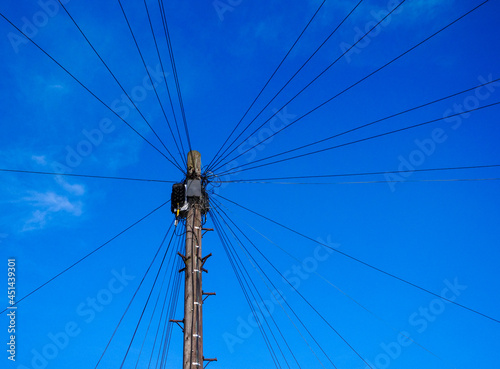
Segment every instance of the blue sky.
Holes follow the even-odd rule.
[[[399,2],[365,0],[238,141],[261,127],[229,157],[242,156],[215,171],[217,175],[238,167],[468,89],[465,93],[296,152],[289,156],[338,145],[437,119],[451,117],[415,128],[297,159],[216,178],[221,186],[210,190],[310,237],[378,268],[498,320],[499,290],[498,252],[499,180],[451,181],[457,179],[499,179],[498,168],[418,172],[423,169],[499,165],[498,105],[459,115],[455,114],[500,102],[499,82],[471,89],[499,78],[499,2],[491,0],[442,32],[272,138],[264,139],[392,60],[475,7],[483,1],[406,0],[395,13],[359,43],[290,104],[284,105]],[[500,357],[498,323],[420,291],[295,234],[214,195],[230,217],[278,269],[373,368],[494,368]],[[0,138],[0,169],[7,169],[182,181],[183,174],[1,17],[0,22],[2,134]],[[322,1],[223,1],[177,1],[165,3],[174,55],[193,149],[201,151],[204,166],[210,162],[303,29]],[[168,200],[172,184],[1,172],[0,253],[6,277],[8,257],[17,259],[17,293],[21,298]],[[18,305],[16,363],[9,362],[5,351],[0,359],[8,368],[94,368],[173,219],[168,204]],[[0,6],[0,12],[21,29],[151,143],[165,151],[139,114],[127,104],[122,92],[57,1],[17,2],[8,0]],[[218,357],[212,368],[258,368],[275,366],[257,327],[251,325],[250,311],[216,232],[204,235],[203,252],[214,254],[206,264],[209,273],[204,275],[204,290],[218,293],[204,304],[205,357]],[[65,0],[65,6],[177,160],[181,160],[117,1],[108,2]],[[236,132],[241,132],[358,2],[328,0]],[[303,301],[250,244],[244,243],[338,368],[363,369],[368,367]],[[307,334],[299,328],[322,363],[316,358],[287,317],[235,240],[231,240],[263,298],[272,301],[272,313],[302,368],[333,367]],[[167,92],[142,0],[123,5],[167,115],[172,122]],[[120,367],[161,260],[157,259],[99,367]],[[157,2],[147,1],[171,93],[176,91]],[[235,183],[229,181],[368,172],[383,172],[379,175],[306,179],[284,179],[276,183]],[[124,367],[134,368],[153,307],[148,308]],[[182,332],[174,325],[167,368],[181,366]],[[111,295],[110,303],[89,311],[89,300]],[[63,333],[70,338],[51,356],[50,344]],[[2,315],[1,339],[7,342],[8,320]],[[151,335],[146,336],[143,359],[153,347]],[[174,270],[174,259],[167,259],[166,269]],[[180,305],[174,317],[182,320]],[[290,367],[298,367],[287,353]],[[278,352],[281,367],[288,366]],[[177,118],[181,115],[174,95]],[[206,227],[215,227],[210,216]]]

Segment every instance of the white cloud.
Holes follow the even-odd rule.
[[[38,164],[42,165],[46,165],[47,163],[46,156],[42,155],[32,155],[31,157],[33,161],[37,163]]]
[[[83,185],[79,184],[71,184],[66,181],[62,176],[56,176],[55,178],[58,183],[63,187],[63,189],[72,194],[77,196],[81,196],[85,194],[85,188]]]
[[[31,218],[26,221],[22,230],[23,231],[30,231],[44,228],[46,226],[47,222],[48,213],[37,210],[32,213],[32,214]]]
[[[29,196],[23,199],[33,204],[36,206],[45,208],[52,212],[66,211],[75,215],[81,215],[81,205],[73,204],[70,201],[67,196],[62,196],[50,191],[44,193],[34,192],[30,198]]]
[[[51,191],[45,192],[32,192],[31,196],[23,198],[23,200],[36,209],[31,212],[30,218],[24,223],[23,231],[35,230],[44,228],[51,219],[58,213],[66,213],[75,216],[81,216],[83,204],[79,201],[71,201],[68,197],[59,195]]]
[[[62,90],[66,88],[63,85],[59,84],[54,84],[46,86],[50,89],[55,89]]]

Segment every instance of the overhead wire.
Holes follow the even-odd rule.
[[[171,253],[169,261],[166,268],[164,268],[163,276],[161,284],[159,288],[154,307],[145,333],[143,339],[139,352],[135,366],[135,369],[138,367],[147,338],[150,331],[153,320],[154,320],[155,314],[159,304],[165,284],[166,278],[170,271],[172,271],[176,267],[168,268],[175,256],[175,250]],[[167,288],[165,292],[167,296],[169,287],[171,284],[171,279],[166,284]],[[161,323],[162,316],[160,316],[160,321],[158,325],[162,324]],[[175,231],[174,234],[175,236]]]
[[[489,108],[494,107],[500,104],[500,101],[493,103],[444,117],[434,119],[420,123],[405,127],[383,133],[370,136],[345,143],[313,151],[274,161],[237,170],[233,169],[241,168],[247,165],[248,163],[237,166],[226,172],[220,173],[219,176],[238,173],[241,172],[266,166],[275,164],[308,156],[355,144],[397,133],[420,127],[453,117]]]
[[[239,274],[241,273],[238,269],[231,255],[228,250],[227,245],[227,235],[223,231],[213,214],[211,214],[212,218],[214,221],[214,225],[224,250],[227,256],[231,266],[235,275],[246,300],[249,307],[257,323],[259,329],[270,354],[274,364],[276,368],[281,368],[281,366],[267,334],[260,322],[258,315],[254,306],[251,301],[250,297],[247,290],[248,286],[245,287],[242,276]],[[260,307],[257,305],[258,309]]]
[[[174,223],[173,220],[168,229],[165,233],[165,235],[152,260],[144,274],[139,284],[131,298],[124,312],[120,318],[111,336],[108,341],[104,350],[96,364],[94,369],[97,369],[108,349],[119,328],[137,295],[151,269],[163,246],[164,242]]]
[[[393,174],[429,172],[443,171],[476,169],[495,168],[500,167],[500,164],[492,164],[490,165],[480,165],[470,166],[452,167],[430,168],[422,168],[420,169],[416,168],[412,170],[385,171],[367,172],[359,173],[337,174],[312,175],[302,176],[278,177],[265,178],[247,179],[239,179],[223,181],[218,181],[221,183],[262,183],[274,181],[290,180],[297,179],[308,179],[342,177],[360,176],[381,175]],[[405,182],[406,178],[404,178]]]
[[[110,177],[92,176],[77,175],[73,175],[73,176],[86,177],[95,178],[99,178],[118,179],[132,180],[139,181],[149,181],[164,182],[173,183],[173,181],[152,180],[141,179],[127,178]],[[22,171],[8,170],[4,170],[0,169],[0,171],[20,172],[32,173],[43,174],[64,175],[71,175],[73,174],[61,174],[55,173],[37,172]],[[189,140],[189,136],[187,130],[187,126],[185,122],[186,133],[188,137],[188,141]],[[375,183],[373,182],[352,182],[355,183]],[[492,178],[488,180],[496,180],[496,178]],[[465,180],[473,180],[471,179],[462,179]],[[356,174],[359,175],[365,175],[363,174]],[[231,181],[234,182],[239,182],[237,181]],[[454,169],[458,169],[456,168],[451,168]],[[231,137],[231,135],[227,138]],[[482,180],[486,180],[488,179],[484,179]],[[166,203],[162,205],[162,206],[166,204]],[[96,249],[94,252],[97,251]],[[44,285],[40,286],[43,287],[43,286]],[[182,140],[181,143],[182,145]],[[156,279],[155,282],[156,284]],[[59,1],[61,0],[57,0]],[[263,160],[262,158],[261,160]],[[432,170],[431,168],[430,170]],[[386,180],[385,182],[387,182]],[[230,201],[229,199],[228,201]],[[27,297],[26,295],[25,297]],[[227,140],[226,141],[227,143]],[[173,235],[172,236],[173,238]],[[148,299],[149,301],[149,298]],[[134,334],[135,336],[135,333]],[[130,346],[129,347],[130,349]],[[122,364],[123,366],[123,363]]]
[[[328,248],[339,254],[344,256],[354,261],[378,272],[418,289],[442,300],[451,303],[468,311],[488,319],[499,324],[500,320],[494,318],[457,302],[446,298],[442,296],[416,284],[383,270],[360,259],[350,255],[340,250],[334,248],[324,243],[314,239],[308,236],[272,219],[250,209],[219,194],[213,193],[217,196],[245,210],[271,222],[295,234],[315,243]]]
[[[311,337],[315,343],[320,349],[327,358],[334,368],[336,368],[335,364],[331,360],[314,336],[300,318],[295,311],[286,300],[283,295],[278,288],[277,288],[269,277],[258,264],[257,265],[261,272],[270,283],[274,289],[289,309],[305,330]],[[286,311],[286,310],[278,299],[276,299],[279,305],[300,336],[322,367],[324,367],[323,363],[309,343],[297,326],[293,320]],[[228,223],[224,218],[220,210],[221,210],[219,206],[215,205],[215,210],[219,217],[226,225],[241,246],[241,241],[234,233]],[[252,264],[252,259],[256,264],[256,261],[253,257],[250,259],[247,254],[248,250],[243,247],[245,254]],[[292,355],[297,364],[300,368],[300,365],[292,352]],[[262,276],[261,276],[267,288],[271,290],[265,281]],[[289,348],[288,344],[284,338],[283,338],[288,348]],[[278,327],[278,329],[281,334],[281,329],[280,331]]]
[[[239,267],[245,276],[246,275],[247,284],[250,288],[254,303],[259,307],[261,314],[263,314],[262,310],[258,304],[257,299],[251,288],[252,286],[255,291],[259,299],[262,303],[279,334],[299,368],[301,367],[297,359],[289,345],[286,339],[269,309],[248,271],[236,250],[236,248],[229,242],[229,250],[232,254],[234,260]],[[273,338],[276,343],[279,350],[288,368],[291,368],[286,357],[267,320],[265,315],[262,315],[264,321]],[[229,225],[222,216],[220,217],[238,244],[242,242],[237,236],[231,229]],[[251,283],[251,287],[249,286],[248,281]],[[221,214],[216,210],[219,215]],[[226,235],[227,238],[227,232]]]
[[[176,237],[178,238],[177,245],[172,255],[173,259],[172,268],[166,271],[165,276],[169,273],[169,278],[166,287],[166,291],[162,294],[160,288],[160,292],[158,295],[158,301],[161,295],[163,298],[162,307],[159,314],[159,319],[156,325],[156,332],[154,335],[153,343],[149,357],[149,362],[147,368],[153,367],[151,366],[152,358],[154,354],[156,346],[158,342],[158,335],[162,326],[163,326],[164,322],[168,321],[168,317],[164,313],[166,307],[169,306],[167,303],[168,298],[172,292],[169,293],[171,286],[173,290],[172,278],[174,278],[176,274],[176,270],[175,251],[178,250],[178,245],[180,241],[180,237]],[[163,338],[162,336],[159,344],[161,349]],[[136,369],[139,363],[139,357],[136,363]],[[146,339],[146,337],[143,338]]]
[[[367,79],[385,68],[409,53],[461,20],[491,0],[486,0],[481,3],[438,30],[413,46],[404,52],[370,73],[364,77],[314,108],[293,121],[256,144],[240,153],[231,160],[234,160],[239,157],[278,134],[309,115],[327,104]],[[275,114],[255,130],[250,136],[256,132],[278,113]],[[289,100],[278,112],[285,107],[293,100]],[[212,171],[220,169],[221,165],[220,165]]]
[[[144,0],[144,4],[146,11],[148,19],[156,50],[162,72],[164,81],[166,88],[175,124],[181,148],[178,147],[177,141],[174,136],[173,132],[167,119],[167,122],[177,148],[180,155],[185,166],[187,167],[186,159],[186,155],[182,141],[182,138],[180,134],[178,123],[170,91],[166,77],[166,73],[164,68],[163,63],[159,49],[152,22],[146,0]]]
[[[175,313],[176,312],[179,299],[180,290],[182,278],[180,273],[178,272],[175,277],[174,282],[174,293],[171,298],[169,313],[166,327],[165,339],[163,348],[162,353],[162,357],[160,363],[160,369],[165,368],[168,361],[168,357],[173,329],[173,325],[170,321]],[[183,261],[179,260],[177,265],[180,266]]]
[[[260,331],[275,366],[280,367],[279,361],[277,361],[277,357],[271,345],[268,336],[261,323],[255,307],[252,303],[249,294],[249,287],[245,284],[246,282],[239,267],[236,263],[232,255],[229,251],[228,245],[230,241],[215,213],[210,213],[213,221],[215,230],[220,240],[229,262],[247,303]],[[259,308],[259,306],[255,305]]]
[[[128,27],[141,60],[150,82],[164,117],[167,123],[175,143],[178,148],[177,143],[169,121],[162,103],[154,83],[152,79],[151,74],[148,68],[145,60],[136,38],[128,18],[122,4],[121,0],[118,0],[119,5]],[[183,157],[180,159],[184,159]],[[149,17],[149,12],[148,15]]]
[[[241,123],[246,116],[274,77],[285,61],[289,55],[295,47],[317,15],[326,2],[328,0],[323,0],[299,35],[280,62],[266,82],[245,112],[231,132],[207,166],[207,170],[210,170],[212,163],[216,164],[219,154]],[[222,156],[227,151],[225,151],[220,155]],[[231,147],[232,144],[227,147]]]
[[[500,167],[500,164],[490,164],[488,165],[475,165],[459,167],[428,168],[422,168],[420,169],[416,168],[412,170],[394,170],[382,172],[383,171],[375,172],[354,173],[342,174],[328,174],[312,175],[304,176],[282,177],[261,178],[241,179],[237,179],[226,181],[219,181],[222,183],[234,183],[252,181],[270,181],[292,179],[300,179],[321,178],[344,177],[365,176],[383,174],[413,173],[442,171],[451,170],[479,169],[490,168],[496,168]]]
[[[192,149],[188,126],[185,111],[180,85],[178,74],[176,66],[174,53],[168,26],[167,18],[163,0],[157,0],[160,8],[160,12],[162,19],[163,26],[169,54],[176,88],[182,117],[189,149],[191,152]]]
[[[160,339],[159,348],[159,355],[162,351],[163,344],[166,344],[167,339],[165,335],[166,328],[169,323],[170,315],[170,311],[173,305],[173,301],[176,301],[176,294],[177,278],[179,274],[177,268],[180,261],[176,263],[174,261],[174,266],[170,274],[169,281],[167,285],[167,291],[164,296],[162,307],[160,314],[160,319],[158,323],[148,364],[148,368],[152,368],[152,362],[155,350],[156,345],[158,341],[158,337],[160,330],[163,332]],[[177,251],[180,251],[181,237],[178,237]],[[155,369],[157,367],[160,359],[157,357]],[[167,312],[165,315],[165,309],[168,305]],[[162,325],[165,328],[161,329]],[[173,283],[171,282],[173,278]],[[169,293],[168,291],[172,291]]]
[[[231,242],[228,242],[226,246],[233,260],[233,262],[239,270],[240,275],[247,287],[249,292],[249,298],[251,294],[251,302],[257,307],[258,311],[255,316],[257,324],[262,325],[264,330],[266,326],[283,359],[286,365],[289,369],[291,368],[286,356],[281,346],[276,337],[266,315],[268,315],[275,324],[279,333],[281,332],[268,308],[253,281],[247,269],[243,263],[234,246]],[[259,298],[267,312],[264,312],[258,301]],[[227,241],[229,237],[226,232]],[[272,345],[270,338],[269,340],[270,345]],[[278,356],[276,353],[276,358],[278,361]],[[281,367],[281,362],[279,366]],[[256,296],[257,293],[258,299]]]
[[[416,341],[412,338],[406,333],[399,330],[395,328],[384,319],[377,314],[372,311],[365,306],[329,280],[321,274],[316,270],[312,272],[319,277],[342,294],[361,308],[380,321],[394,332],[403,336],[414,343],[421,348],[429,353],[433,356],[447,364],[449,366],[454,368],[454,366],[447,362],[443,359]],[[277,248],[294,260],[300,263],[303,262],[284,248],[256,229],[246,221],[243,221],[247,226]],[[219,205],[224,207],[227,211],[235,215],[234,212],[232,212],[224,205],[217,201]]]
[[[25,37],[35,46],[54,62],[74,80],[97,100],[112,113],[128,126],[129,128],[146,142],[154,149],[173,165],[179,169],[180,171],[184,173],[184,171],[176,162],[171,160],[168,156],[159,149],[129,123],[120,115],[116,112],[84,84],[75,76],[59,62],[40,46],[29,37],[18,27],[11,21],[2,13],[0,11],[0,16],[6,20],[9,24]]]
[[[150,212],[120,232],[98,247],[91,252],[87,254],[71,265],[60,272],[56,275],[33,290],[16,301],[16,303],[11,306],[15,306],[36,292],[68,271],[89,257],[120,236],[135,226],[167,204],[171,201],[169,200],[161,205]],[[4,310],[0,312],[0,315],[8,310],[4,308]]]
[[[500,78],[497,78],[485,83],[480,84],[475,86],[429,102],[422,104],[376,120],[362,125],[357,126],[353,128],[319,140],[291,149],[275,154],[256,160],[254,160],[250,163],[255,163],[267,160],[276,157],[280,156],[312,146],[337,138],[341,136],[382,122],[402,115],[411,112],[446,100],[460,95],[486,86],[500,81]],[[248,163],[243,165],[248,165]]]
[[[157,272],[154,281],[144,305],[143,309],[140,316],[133,334],[131,338],[125,354],[119,369],[122,369],[124,365],[138,330],[150,301],[152,295],[157,282],[166,259],[172,243],[173,238],[176,234],[173,231],[171,237],[165,251],[164,255]],[[164,237],[161,244],[162,245],[164,244],[168,234],[168,231]]]
[[[119,81],[116,76],[95,48],[76,21],[64,5],[61,0],[58,0],[59,3],[84,38],[93,51],[106,68],[125,95],[140,115],[141,117],[151,130],[173,160],[178,164],[177,161],[173,155],[168,149],[157,133],[146,118],[142,112],[138,107],[135,102],[130,96],[123,86]],[[152,83],[153,89],[156,84]],[[175,142],[175,136],[174,139]]]
[[[281,107],[272,114],[270,118],[269,118],[250,134],[238,145],[230,152],[220,160],[221,162],[233,153],[244,142],[254,134],[279,113],[283,109],[293,101],[329,70],[332,67],[346,55],[351,50],[389,17],[401,6],[405,3],[406,0],[402,0],[399,4],[392,9],[372,27],[359,39],[351,46],[346,50],[326,68]],[[298,72],[285,84],[285,85],[258,114],[247,126],[246,128],[248,128],[284,89],[288,85]],[[352,13],[357,8],[360,3],[359,2],[356,6],[342,22],[338,27],[345,22]],[[212,170],[216,171],[222,166],[220,165]],[[306,65],[304,64],[299,71]],[[241,156],[241,154],[233,159]],[[318,48],[315,53],[319,50]]]
[[[360,0],[342,20],[335,28],[326,38],[316,49],[312,54],[301,66],[288,80],[285,84],[273,97],[236,138],[230,144],[227,149],[229,149],[253,123],[281,93],[309,62],[318,52],[329,40],[348,19],[361,4],[365,0]],[[219,160],[213,165],[215,167],[221,161],[225,159],[221,157],[228,151],[226,149],[221,155]],[[245,114],[245,115],[240,121],[237,126],[239,125],[250,109],[250,107]],[[324,1],[318,9],[314,16],[315,16],[324,3]],[[325,70],[323,73],[327,71]],[[312,21],[313,17],[310,22]],[[233,131],[234,131],[237,127]]]
[[[219,208],[226,216],[236,229],[238,229],[244,236],[254,248],[281,277],[281,278],[287,282],[287,283],[301,298],[325,323],[356,355],[362,361],[370,368],[374,369],[366,360],[346,339],[320,312],[316,309],[304,295],[300,293],[297,289],[276,267],[262,252],[247,236],[235,222],[230,218],[226,214],[223,209]],[[322,350],[322,351],[334,367],[336,367],[327,354]],[[249,254],[252,258],[256,264],[256,260]],[[265,272],[259,267],[264,274]]]
[[[179,301],[179,297],[181,282],[181,275],[177,269],[179,269],[183,261],[179,259],[177,263],[176,272],[174,279],[173,286],[173,292],[170,297],[169,303],[169,307],[165,321],[162,336],[162,340],[156,363],[155,368],[164,369],[168,361],[168,357],[171,340],[173,329],[173,325],[170,321],[177,310],[177,306]]]
[[[29,174],[53,175],[58,176],[65,176],[85,178],[106,179],[120,180],[135,181],[149,182],[170,183],[178,183],[175,181],[166,180],[137,178],[123,177],[104,176],[94,175],[78,174],[68,173],[47,172],[41,171],[33,171],[13,169],[0,168],[0,172],[24,173]]]
[[[367,181],[357,181],[335,182],[286,182],[264,181],[253,181],[241,182],[239,183],[256,184],[269,184],[292,185],[333,185],[356,184],[376,184],[399,183],[406,183],[429,182],[462,182],[485,181],[495,181],[500,180],[500,178],[465,178],[443,179],[402,179],[400,180],[389,180]]]

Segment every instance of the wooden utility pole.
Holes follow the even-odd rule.
[[[186,218],[186,235],[185,244],[186,248],[185,261],[185,288],[184,321],[184,336],[183,369],[203,368],[204,363],[203,352],[203,321],[202,306],[203,302],[202,281],[202,265],[204,261],[201,254],[202,238],[202,213],[204,205],[204,200],[201,191],[201,154],[197,151],[189,151],[187,161],[187,200],[189,204],[188,212]]]
[[[217,361],[217,359],[208,359],[203,357],[203,306],[204,296],[215,295],[215,293],[204,293],[202,289],[202,272],[206,271],[203,267],[205,262],[212,254],[202,257],[202,231],[214,230],[212,229],[202,228],[203,224],[202,220],[209,209],[209,203],[202,179],[201,170],[201,156],[199,152],[193,150],[188,153],[186,179],[184,183],[173,184],[172,193],[172,211],[176,216],[176,225],[180,218],[186,220],[185,255],[179,254],[183,259],[186,266],[180,271],[185,271],[184,314],[184,320],[170,320],[178,324],[183,323],[184,340],[183,345],[183,369],[196,369],[204,367],[204,361],[208,362]]]

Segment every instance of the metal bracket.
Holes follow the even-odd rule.
[[[212,256],[212,253],[211,253],[207,255],[201,259],[202,263],[202,265],[205,263],[208,258]]]
[[[204,272],[209,273],[207,272],[209,271],[204,268],[203,267],[208,258],[212,256],[212,253],[211,253],[206,256],[200,259],[201,263],[200,269]]]
[[[217,294],[214,292],[209,292],[207,293],[202,291],[202,295],[207,296],[203,298],[203,302],[210,296],[214,296]]]
[[[183,259],[185,265],[187,265],[187,261],[188,261],[190,257],[187,257],[182,254],[179,252],[176,253]],[[186,270],[186,267],[185,267],[181,269],[180,268],[179,273],[180,273]]]
[[[202,228],[202,231],[206,231],[202,234],[202,238],[207,232],[211,231],[215,231],[214,230],[213,228]]]
[[[217,361],[217,358],[203,358],[203,361],[205,361],[208,363],[203,367],[205,368],[212,362]]]
[[[184,323],[184,320],[176,320],[172,319],[168,321],[175,323],[181,328],[182,332],[184,332],[184,328],[178,323]]]
[[[189,257],[184,256],[184,255],[179,252],[176,253],[182,258],[185,263],[187,262],[188,259],[189,261]]]
[[[201,268],[203,271],[203,267],[205,263],[208,259],[209,258],[212,256],[212,253],[211,253],[200,259],[201,261]]]

